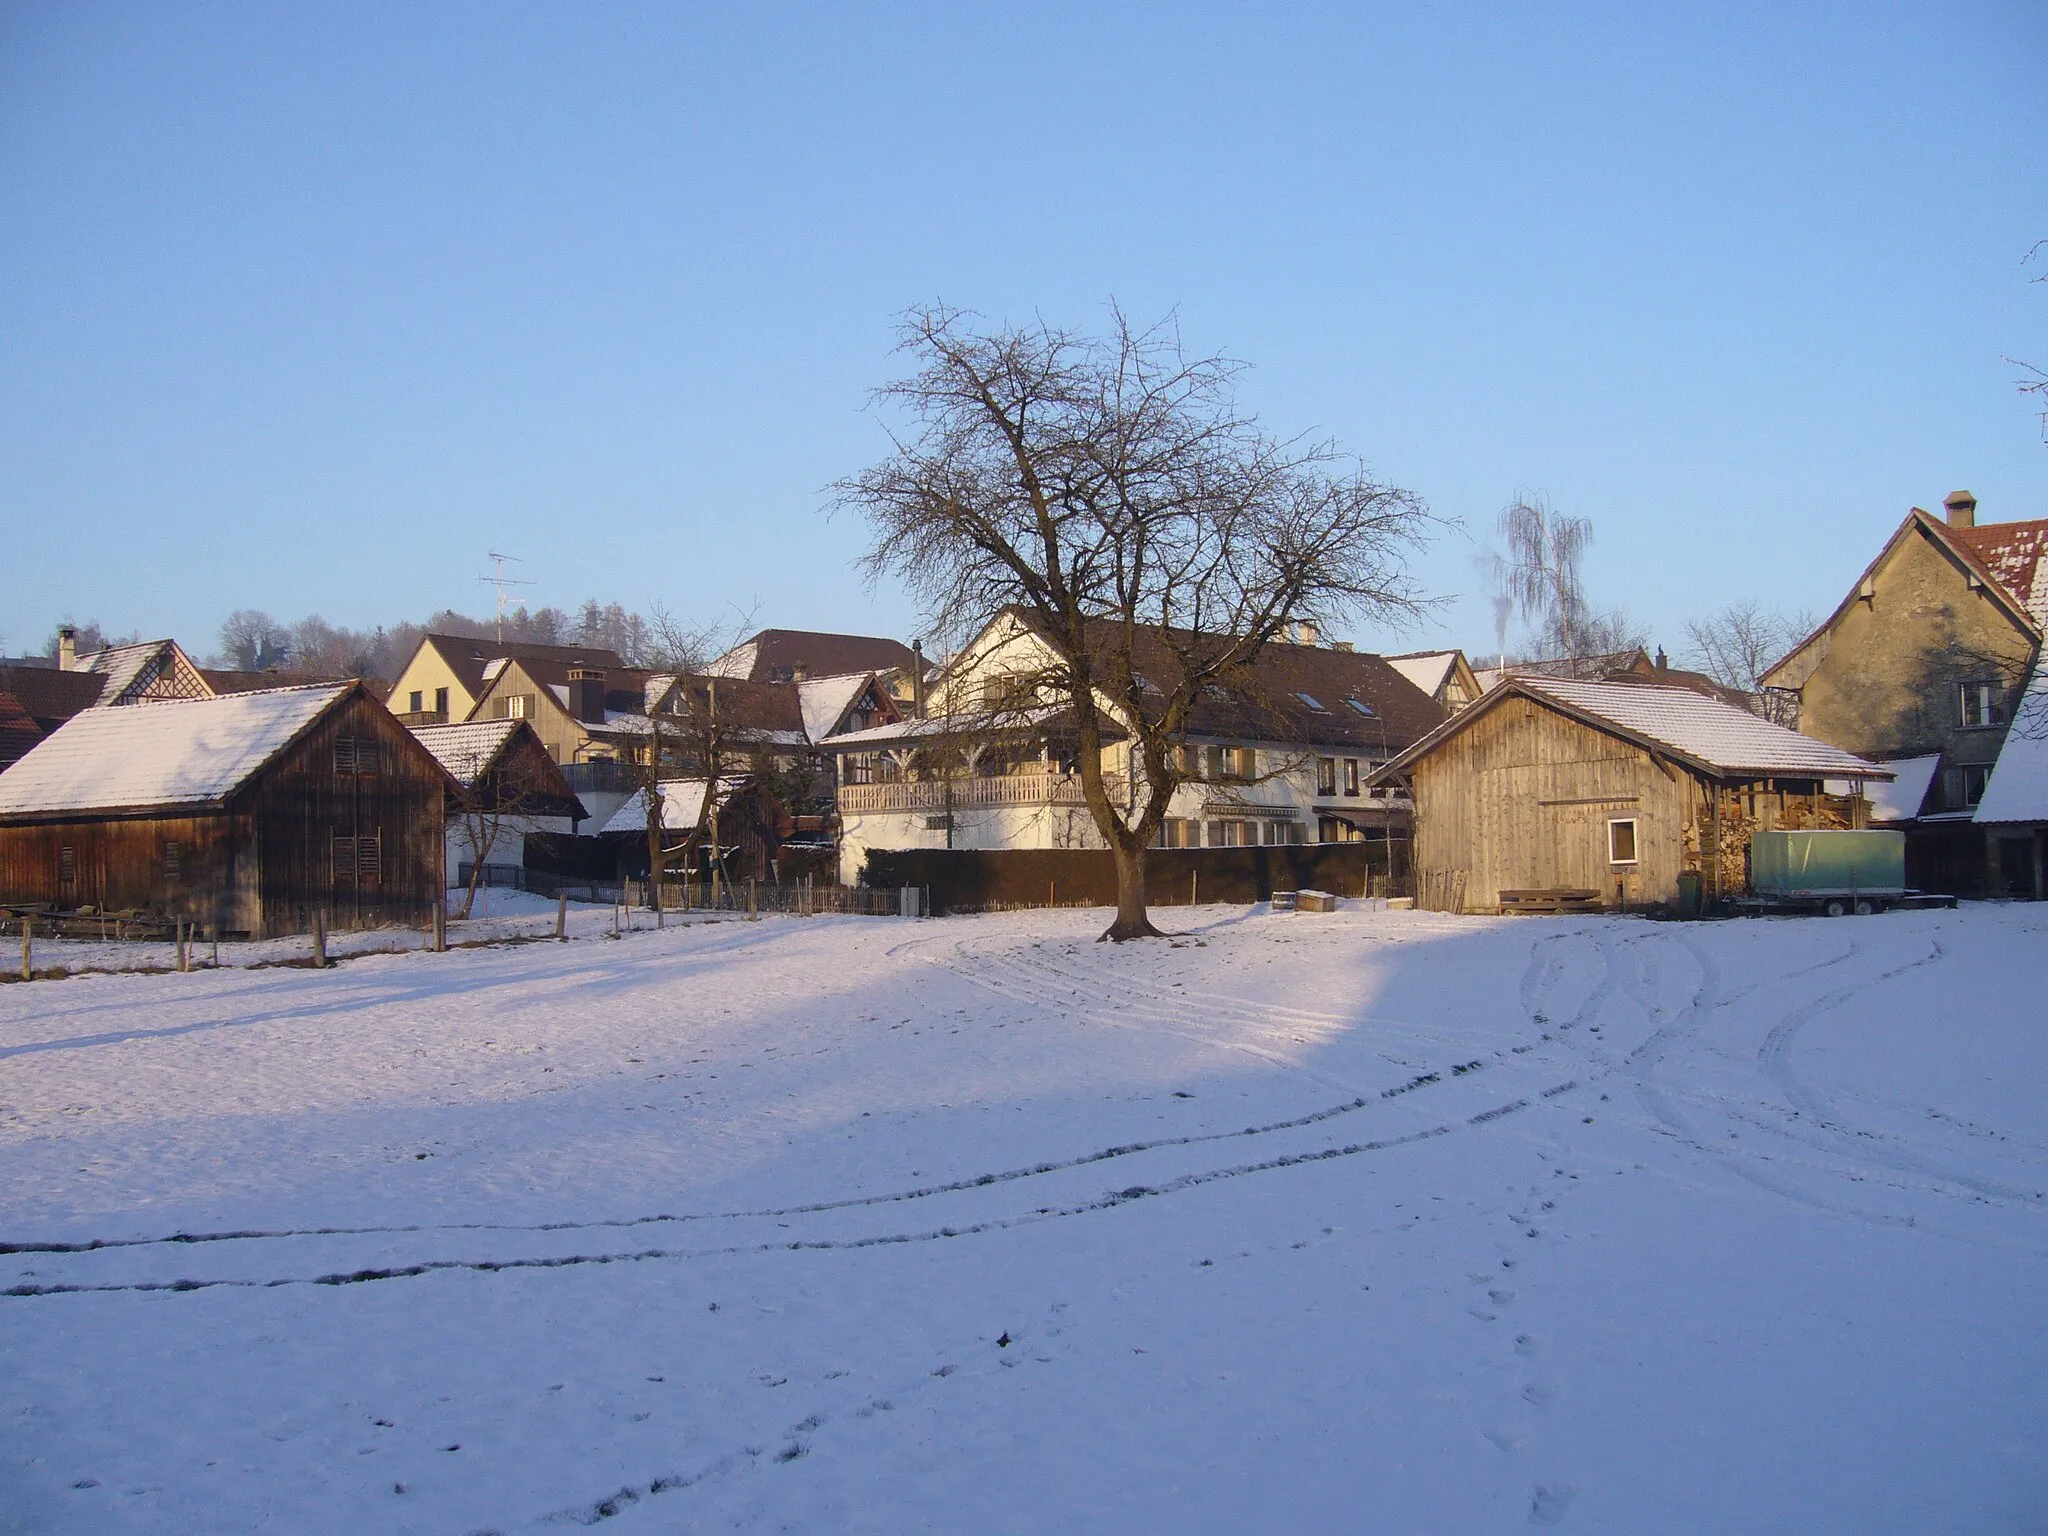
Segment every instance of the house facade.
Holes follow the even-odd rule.
[[[1791,702],[1801,732],[1896,768],[1902,781],[1925,786],[1916,802],[1888,804],[1888,818],[1907,833],[1908,880],[1924,888],[1969,895],[1986,893],[1999,883],[1990,861],[1996,851],[1975,816],[2048,625],[2048,564],[2040,558],[2048,537],[2048,520],[1978,525],[1976,498],[1959,490],[1944,501],[1945,518],[1913,508],[1824,623],[1770,669],[1763,682]]]
[[[483,883],[511,883],[525,862],[525,841],[530,834],[575,834],[588,815],[557,764],[527,722],[507,719],[409,728],[450,777],[451,785],[444,810],[445,882],[450,888],[469,885],[473,868],[484,867]]]
[[[223,933],[261,937],[302,932],[316,910],[334,928],[426,923],[442,891],[443,803],[452,782],[434,759],[360,683],[289,688],[78,714],[0,775],[0,900],[65,910],[134,911],[190,920]]]
[[[1099,849],[1105,844],[1083,797],[1072,717],[1036,681],[1055,665],[1051,649],[1024,617],[1010,611],[996,617],[933,681],[927,714],[824,739],[837,764],[841,880],[853,884],[872,848]],[[1390,868],[1406,841],[1408,802],[1402,789],[1371,784],[1371,771],[1443,720],[1444,709],[1380,657],[1335,646],[1274,642],[1230,685],[1206,688],[1190,719],[1179,767],[1186,777],[1174,792],[1159,842],[1173,848],[1346,841],[1378,843]],[[1097,699],[1109,727],[1101,765],[1113,799],[1134,810],[1143,780],[1114,700]],[[1163,648],[1149,663],[1162,678],[1172,663]]]
[[[1554,678],[1512,677],[1379,769],[1380,780],[1412,785],[1415,871],[1419,886],[1440,893],[1442,905],[1469,911],[1500,911],[1504,892],[1584,891],[1610,907],[1677,904],[1681,874],[1695,874],[1708,900],[1745,889],[1748,839],[1755,830],[1860,825],[1863,784],[1890,780],[1889,770],[1690,689]],[[1847,781],[1848,795],[1829,794],[1829,780]]]
[[[591,667],[616,674],[625,667],[617,653],[604,647],[531,644],[435,633],[425,634],[392,685],[387,702],[407,725],[433,725],[466,722],[474,715],[496,672],[492,664],[515,658],[562,667]]]

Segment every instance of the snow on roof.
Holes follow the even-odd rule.
[[[77,670],[106,678],[97,702],[98,707],[131,704],[147,698],[154,691],[168,684],[175,695],[200,696],[214,692],[173,639],[106,647],[78,660]]]
[[[1971,528],[1949,530],[1951,539],[1967,547],[2020,603],[2036,624],[2048,629],[2048,519],[2017,522],[1979,524]]]
[[[702,812],[708,780],[698,778],[657,781],[661,797],[661,824],[666,831],[687,831],[697,827]],[[635,791],[612,815],[601,830],[605,833],[645,833],[647,819],[647,793],[643,787]],[[717,800],[721,803],[740,787],[742,779],[727,778],[722,781]]]
[[[1897,775],[1890,784],[1873,784],[1865,791],[1872,807],[1872,820],[1893,821],[1917,818],[1941,758],[1939,753],[1911,758],[1885,761],[1880,764]]]
[[[213,698],[154,703],[145,707],[86,710],[75,716],[0,775],[0,816],[15,817],[60,812],[94,812],[217,803],[229,796],[354,685],[324,684],[231,694]]]
[[[805,734],[809,741],[816,742],[829,734],[872,678],[872,672],[857,672],[820,678],[808,679],[797,684]]]
[[[506,742],[523,724],[515,719],[411,727],[412,733],[452,777],[466,787],[473,787],[502,750]]]
[[[2048,821],[2048,668],[2038,665],[2016,712],[1974,816],[1977,822],[2015,822]]]
[[[860,749],[907,741],[943,738],[956,735],[976,735],[1041,726],[1066,713],[1066,706],[1053,705],[1007,711],[998,716],[970,713],[910,718],[864,730],[832,734],[818,744],[838,749]]]
[[[747,641],[735,647],[710,663],[703,669],[706,676],[743,679],[751,677],[759,649],[757,641]]]
[[[1511,683],[1656,743],[1703,766],[1719,770],[1754,770],[1762,773],[1871,779],[1891,777],[1889,771],[1843,750],[1776,725],[1716,699],[1684,688],[1584,681],[1546,676],[1516,675]]]
[[[1386,658],[1387,664],[1422,691],[1434,697],[1454,667],[1458,652],[1453,650],[1404,656],[1390,656]]]

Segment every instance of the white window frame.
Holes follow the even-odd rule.
[[[1639,818],[1635,817],[1608,818],[1606,825],[1608,863],[1615,867],[1632,867],[1640,864],[1640,837]],[[1622,826],[1629,827],[1630,856],[1626,858],[1616,857],[1616,829]]]

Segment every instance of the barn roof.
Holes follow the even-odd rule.
[[[521,719],[503,719],[439,725],[410,727],[411,732],[457,782],[471,788],[491,767],[512,737],[527,725]]]
[[[65,721],[96,704],[106,686],[106,678],[98,674],[63,670],[52,667],[0,667],[0,690],[12,693],[44,732],[54,730]]]
[[[82,711],[0,775],[0,820],[22,820],[58,814],[103,813],[218,805],[235,793],[275,756],[352,689],[352,684],[326,684]]]
[[[18,699],[10,692],[0,690],[0,770],[25,755],[45,734]]]
[[[1381,768],[1375,778],[1399,771],[1510,698],[1519,695],[1716,777],[1737,776],[1825,777],[1885,781],[1894,776],[1891,770],[1690,689],[1546,677],[1512,676],[1474,707],[1457,715]]]

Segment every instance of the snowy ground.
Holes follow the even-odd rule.
[[[2048,907],[1981,908],[1858,919],[1695,924],[1174,909],[1192,941],[1115,948],[1088,943],[1103,914],[1072,910],[926,922],[842,918],[707,922],[611,939],[363,957],[333,969],[84,977],[0,988],[0,1240],[0,1316],[0,1530],[518,1533],[599,1524],[622,1531],[1182,1531],[2023,1532],[2048,1526],[2048,1046],[2039,987]]]

